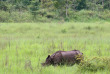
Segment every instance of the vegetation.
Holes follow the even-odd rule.
[[[61,22],[55,23],[0,23],[0,73],[3,74],[5,73],[6,74],[31,74],[31,73],[36,74],[34,73],[41,74],[55,74],[53,73],[60,74],[69,74],[74,73],[81,74],[85,73],[92,74],[109,74],[110,72],[110,31],[109,26],[110,28],[110,23],[102,21],[98,22],[92,23],[82,23],[84,22],[78,23],[73,22],[69,23],[70,22],[66,23]],[[84,61],[82,61],[80,65],[75,64],[74,66],[54,66],[42,67],[41,65],[42,61],[43,63],[48,55],[48,54],[52,54],[56,51],[61,50],[66,50],[64,51],[70,50],[74,50],[72,49],[77,49],[83,52],[85,58]]]
[[[43,22],[58,21],[60,20],[65,21],[82,21],[86,22],[91,21],[97,21],[102,20],[109,21],[110,19],[110,1],[108,0],[0,0],[0,22]]]
[[[109,24],[110,18],[110,0],[0,0],[0,74],[53,74],[72,74],[70,73],[76,74],[74,73],[81,74],[109,74],[110,72],[110,22]],[[75,49],[80,50],[84,55],[84,60],[78,65],[76,64],[72,66],[51,66],[53,65],[46,67],[41,66],[41,63],[43,63],[48,55],[49,53],[50,55],[59,50],[64,50],[66,51],[70,50],[74,50]]]

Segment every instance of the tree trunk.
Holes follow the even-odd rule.
[[[66,17],[68,17],[68,1],[66,0]]]
[[[110,3],[109,1],[108,7],[110,10]]]
[[[102,0],[102,6],[104,6],[104,0]]]

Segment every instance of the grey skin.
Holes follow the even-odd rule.
[[[82,53],[78,50],[73,50],[71,51],[58,51],[56,52],[52,55],[50,56],[49,54],[48,57],[46,59],[45,63],[42,63],[43,66],[48,65],[65,65],[63,64],[70,65],[74,65],[76,62],[78,65],[83,58],[83,53]]]

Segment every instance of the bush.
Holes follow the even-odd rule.
[[[26,12],[19,12],[17,11],[9,13],[10,12],[5,11],[1,11],[0,14],[0,22],[32,22],[33,20],[32,19],[32,15],[30,13]]]
[[[105,14],[102,15],[103,12],[99,12],[101,13],[100,15],[98,11],[84,10],[80,10],[82,11],[74,11],[69,14],[69,19],[73,21],[73,20],[76,21],[82,21],[80,22],[84,21],[85,22],[92,21],[105,20],[100,16],[105,16]],[[101,18],[100,19],[100,17],[101,17]]]
[[[62,33],[66,33],[68,31],[66,29],[62,29],[61,31]]]
[[[76,11],[68,10],[68,17],[63,16],[66,14],[55,14],[55,12],[51,11],[50,12],[46,9],[42,9],[40,10],[39,10],[35,13],[37,13],[36,16],[34,16],[30,13],[27,11],[12,11],[8,12],[10,11],[5,11],[1,10],[0,13],[0,22],[46,22],[55,21],[53,20],[57,21],[61,21],[63,19],[65,21],[73,21],[84,22],[95,21],[104,20],[109,21],[110,19],[110,13],[109,13],[110,11],[108,10],[106,10],[102,12],[94,11],[86,10]],[[89,26],[88,29],[90,28]]]
[[[8,12],[4,11],[0,11],[0,22],[6,22],[10,20],[9,18],[10,16],[9,17],[10,14]]]
[[[98,14],[96,15],[101,19],[106,20],[110,20],[110,11],[109,10],[105,10],[105,11]]]
[[[90,30],[93,28],[91,26],[87,26],[86,28],[85,26],[85,29]]]
[[[15,11],[17,12],[12,12],[12,15],[9,17],[15,22],[32,22],[33,20],[32,19],[32,15],[28,12],[19,12]]]
[[[110,71],[110,61],[109,63],[110,59],[110,58],[103,58],[95,57],[91,59],[86,59],[86,60],[81,62],[79,66],[80,71],[81,70],[88,71],[86,70],[91,71],[95,71],[93,72],[100,70],[109,69]]]

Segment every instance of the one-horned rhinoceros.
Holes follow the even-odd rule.
[[[78,65],[83,58],[83,53],[82,53],[78,50],[73,50],[71,51],[58,51],[56,52],[52,55],[50,56],[49,54],[48,57],[46,59],[45,63],[42,63],[43,66],[48,65],[65,65],[63,64],[70,65],[74,65],[76,62]]]

